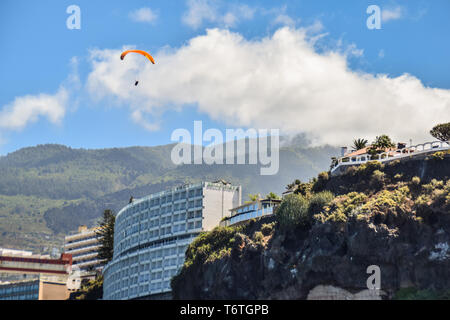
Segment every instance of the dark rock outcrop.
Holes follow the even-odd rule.
[[[381,288],[389,298],[401,288],[413,287],[440,290],[450,289],[450,214],[434,226],[429,226],[411,219],[406,220],[402,225],[391,228],[384,224],[376,225],[370,222],[351,219],[345,224],[339,223],[327,223],[314,225],[310,230],[298,229],[288,234],[274,234],[266,246],[256,245],[245,235],[240,235],[232,248],[231,255],[191,269],[185,273],[178,287],[183,289],[174,291],[174,297],[182,299],[306,299],[310,291],[318,285],[331,285],[354,293],[367,289],[366,281],[370,275],[366,273],[368,265],[379,265],[381,272]]]

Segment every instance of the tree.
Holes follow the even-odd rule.
[[[260,197],[260,195],[258,194],[248,194],[248,199],[249,197],[250,201],[255,201],[259,199]]]
[[[278,195],[272,192],[270,192],[266,197],[266,199],[274,200],[278,200],[281,198]]]
[[[301,184],[301,181],[298,179],[295,180],[295,181],[289,184],[285,187],[288,190],[290,190]]]
[[[375,140],[372,144],[372,148],[373,147],[380,149],[385,149],[395,147],[395,143],[393,142],[389,136],[385,135],[380,135],[382,136],[377,136]]]
[[[357,150],[360,150],[366,147],[368,142],[369,141],[365,139],[361,139],[361,138],[359,139],[355,139],[353,142],[353,148]]]
[[[112,210],[106,209],[103,214],[103,217],[98,230],[96,233],[100,244],[98,251],[98,258],[104,261],[105,264],[112,260],[113,256],[114,244],[114,236],[115,216]]]
[[[450,139],[450,122],[448,123],[440,124],[435,126],[430,132],[431,135],[435,138],[441,141],[449,141]]]
[[[382,153],[386,151],[386,149],[393,148],[395,147],[395,144],[388,135],[381,135],[381,136],[377,136],[375,140],[369,148],[368,153],[373,156],[378,155],[376,154]]]

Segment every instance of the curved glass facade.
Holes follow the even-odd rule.
[[[135,201],[125,207],[117,214],[115,226],[114,247],[114,259],[104,268],[104,299],[132,299],[171,292],[170,280],[178,271],[184,262],[186,248],[190,243],[200,232],[210,228],[205,223],[205,212],[205,199],[216,198],[222,201],[221,211],[231,209],[234,204],[233,201],[227,201],[225,205],[223,192],[232,193],[240,192],[240,188],[236,187],[226,191],[223,186],[212,190],[211,183],[199,183],[157,193]],[[219,215],[216,224],[221,220]]]

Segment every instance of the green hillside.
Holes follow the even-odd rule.
[[[243,186],[243,195],[250,193],[266,194],[271,191],[282,193],[285,185],[297,178],[305,180],[328,168],[330,157],[338,153],[337,149],[329,146],[304,149],[298,140],[280,149],[280,169],[278,174],[273,176],[260,176],[259,165],[189,165],[175,166],[169,158],[173,145],[168,145],[153,147],[133,147],[90,150],[82,149],[74,149],[61,145],[52,144],[23,148],[0,158],[0,247],[14,247],[43,252],[50,246],[60,246],[64,235],[76,229],[79,224],[94,225],[106,207],[117,211],[127,204],[131,195],[137,198],[185,182],[194,182],[205,180],[225,179]]]

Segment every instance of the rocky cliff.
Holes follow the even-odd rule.
[[[185,266],[172,282],[174,299],[384,299],[425,297],[438,298],[448,298],[450,290],[450,160],[447,154],[438,154],[419,162],[392,163],[386,166],[374,163],[351,169],[342,176],[330,178],[325,173],[306,184],[299,184],[296,194],[285,199],[275,215],[268,219],[250,222],[245,225],[225,228],[218,228],[197,238],[187,250]],[[380,267],[381,291],[375,297],[367,293],[368,267],[374,265]]]

